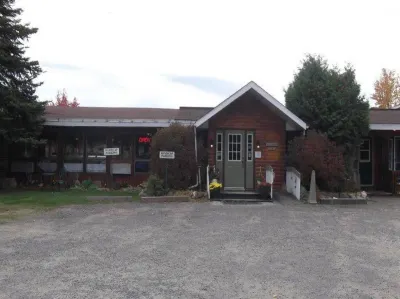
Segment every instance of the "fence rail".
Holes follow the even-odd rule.
[[[296,169],[292,167],[288,167],[286,170],[286,191],[296,197],[296,199],[300,200],[301,182],[301,175]]]

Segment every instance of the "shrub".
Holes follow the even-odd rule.
[[[195,156],[194,127],[192,126],[185,126],[175,123],[166,128],[159,129],[152,139],[151,163],[150,164],[151,172],[157,176],[164,179],[165,177],[166,165],[168,162],[168,175],[167,180],[168,188],[180,190],[187,188],[195,183],[197,171],[197,165]],[[175,160],[169,160],[159,159],[159,151],[175,151]],[[202,160],[205,154],[205,150],[199,141],[198,146],[198,161]]]
[[[167,194],[167,190],[164,187],[163,181],[156,176],[154,175],[150,175],[147,181],[146,186],[146,194],[150,196],[161,196]]]
[[[81,183],[83,184],[81,184],[84,189],[89,189],[90,186],[94,184],[93,183],[92,180],[88,179],[90,180],[85,180]]]
[[[289,144],[288,164],[296,168],[302,174],[302,184],[307,188],[309,188],[312,170],[315,170],[316,176],[316,184],[322,189],[329,191],[338,191],[339,188],[343,188],[346,176],[345,168],[345,164],[343,156],[343,149],[337,146],[334,142],[330,141],[326,135],[320,134],[314,131],[309,131],[306,136],[295,137]]]

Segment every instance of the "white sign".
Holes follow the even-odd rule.
[[[105,156],[114,155],[119,155],[119,148],[104,148],[104,154]]]
[[[159,154],[159,158],[162,159],[175,159],[175,152],[169,151],[160,151]]]
[[[255,158],[259,159],[260,157],[261,159],[261,151],[255,151],[254,154],[255,154]]]

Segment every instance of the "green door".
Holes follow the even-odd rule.
[[[245,190],[245,169],[246,165],[245,146],[245,131],[239,130],[230,130],[225,132],[225,150],[224,161],[225,159],[224,168],[224,189],[231,190]]]

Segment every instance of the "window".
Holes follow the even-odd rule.
[[[104,148],[106,148],[106,138],[103,136],[87,136],[87,161],[86,172],[92,172],[101,173],[106,172],[106,157],[104,154]]]
[[[115,136],[112,140],[112,148],[119,148],[119,155],[111,156],[112,161],[118,161],[131,162],[132,153],[131,149],[132,139],[131,135],[123,135],[119,136]]]
[[[150,159],[151,141],[151,134],[145,134],[147,135],[139,136],[136,139],[136,158],[139,159]]]
[[[400,137],[395,137],[394,140],[394,169],[395,171],[400,170]]]
[[[135,173],[148,173],[149,171],[149,161],[136,161],[135,164]]]
[[[222,161],[223,159],[223,137],[222,133],[217,133],[216,151],[216,160],[218,161]]]
[[[248,133],[247,136],[247,161],[253,161],[253,135],[252,133]]]
[[[112,174],[131,174],[132,152],[132,145],[133,139],[130,134],[126,134],[122,135],[117,135],[112,138],[112,143],[111,148],[119,148],[119,155],[114,155],[110,156],[111,160],[111,164],[110,166]]]
[[[140,135],[135,138],[135,155],[134,172],[137,173],[148,173],[149,171],[149,161],[151,153],[151,147],[152,135],[149,133],[141,135]]]
[[[228,161],[241,161],[241,156],[242,152],[241,145],[241,139],[242,135],[240,134],[228,134]]]
[[[388,160],[389,166],[388,164],[388,169],[391,170],[393,169],[393,139],[389,139],[389,143],[388,148],[389,149],[388,156]]]
[[[364,139],[362,144],[360,146],[360,162],[370,162],[370,146],[371,144],[369,139]]]
[[[83,172],[84,145],[83,139],[83,135],[67,135],[64,139],[64,166],[67,172]]]

